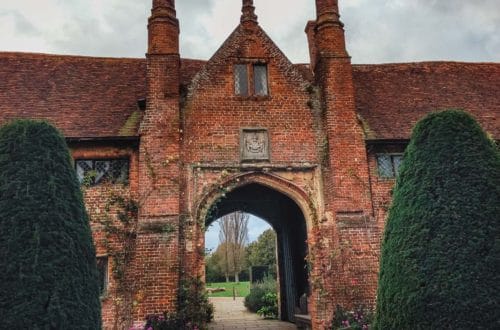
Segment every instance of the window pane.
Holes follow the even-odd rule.
[[[108,279],[108,258],[106,257],[97,257],[97,265],[99,280],[99,291],[101,296],[105,295],[107,291]]]
[[[76,163],[76,169],[77,177],[81,185],[85,180],[91,178],[88,178],[89,173],[92,171],[93,167],[93,162],[90,160],[77,160]],[[93,184],[93,179],[92,182]]]
[[[394,173],[395,171],[396,177],[399,173],[399,170],[403,157],[402,155],[393,155]]]
[[[391,156],[387,154],[380,154],[378,155],[377,156],[377,161],[379,176],[388,178],[390,177],[394,177],[393,165],[392,164]]]
[[[234,69],[235,81],[235,93],[236,95],[247,96],[248,94],[248,72],[247,65],[241,64],[237,64],[239,65],[235,65]]]
[[[268,85],[267,70],[267,66],[265,65],[254,65],[254,81],[255,95],[259,95],[261,96],[268,95]]]
[[[95,168],[96,174],[95,183],[99,183],[99,182],[107,180],[112,179],[112,178],[109,171],[111,166],[111,161],[96,161],[95,164]]]
[[[81,184],[90,184],[90,185],[102,183],[117,183],[128,184],[129,176],[129,159],[96,160],[88,159],[86,160],[76,160],[75,165],[78,179]]]
[[[111,181],[115,183],[124,183],[124,184],[128,183],[129,171],[129,164],[128,160],[116,160],[111,162],[110,177]]]

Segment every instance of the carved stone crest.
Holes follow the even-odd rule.
[[[251,128],[247,129],[242,129],[241,134],[240,144],[241,158],[243,160],[269,160],[269,144],[268,133],[266,129],[254,128],[256,129]]]

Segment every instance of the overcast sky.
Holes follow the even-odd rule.
[[[340,0],[342,19],[346,27],[348,49],[355,63],[375,63],[432,60],[481,61],[500,61],[500,0]],[[0,0],[0,49],[6,51],[24,51],[50,53],[121,57],[143,57],[146,49],[146,22],[150,12],[151,0]],[[241,6],[241,0],[176,0],[177,10],[181,25],[181,53],[182,57],[207,59],[213,54],[238,23]],[[305,35],[303,31],[307,20],[315,17],[314,0],[255,0],[260,24],[277,44],[294,63],[309,61]]]

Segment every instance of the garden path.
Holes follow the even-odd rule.
[[[265,320],[256,314],[247,311],[243,304],[244,298],[242,297],[236,297],[234,301],[232,297],[210,297],[210,302],[212,302],[215,308],[214,321],[209,324],[209,330],[228,330],[232,329],[243,330],[287,330],[296,329],[296,326],[292,323],[285,322],[274,320]]]

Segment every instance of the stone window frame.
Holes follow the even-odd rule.
[[[128,186],[130,183],[130,174],[131,164],[130,157],[108,157],[104,158],[96,157],[79,157],[74,159],[74,168],[78,179],[80,184],[87,184],[91,186],[97,186],[103,184],[103,183],[120,184]],[[118,161],[126,162],[127,170],[126,178],[123,180],[114,180],[118,178],[111,180],[104,180],[96,182],[94,181],[89,183],[85,183],[85,173],[83,178],[78,177],[78,162],[82,161],[92,161],[92,170],[95,170],[95,163],[100,161],[104,162],[109,161],[109,162]]]
[[[383,153],[376,153],[375,158],[377,166],[377,174],[379,178],[387,180],[392,180],[396,178],[399,174],[400,164],[402,160],[403,156],[403,153],[393,152],[389,153],[385,153],[381,152]],[[381,168],[380,161],[381,156],[382,157],[389,157],[391,164],[390,173],[385,174]],[[396,163],[394,159],[399,158],[399,163]]]
[[[110,259],[108,255],[97,255],[96,258],[97,269],[99,273],[99,286],[100,292],[99,292],[101,299],[105,299],[108,295],[110,279],[110,273],[109,269],[110,265]],[[101,269],[99,265],[99,261],[102,261],[104,264],[102,270],[103,268],[105,274],[101,275]]]
[[[268,61],[260,59],[253,60],[249,59],[236,61],[233,65],[233,89],[235,96],[246,99],[250,98],[259,99],[265,99],[270,98],[270,85],[269,68]],[[255,88],[256,88],[255,79],[255,67],[265,67],[266,81],[266,94],[257,94]],[[237,66],[246,66],[246,85],[247,89],[246,94],[239,92],[237,88]]]
[[[271,163],[271,152],[270,133],[268,129],[263,127],[241,127],[240,130],[240,161],[243,163]],[[261,158],[246,158],[244,150],[244,143],[245,133],[249,132],[264,132],[266,135],[266,143],[267,141],[266,150],[266,156]]]

